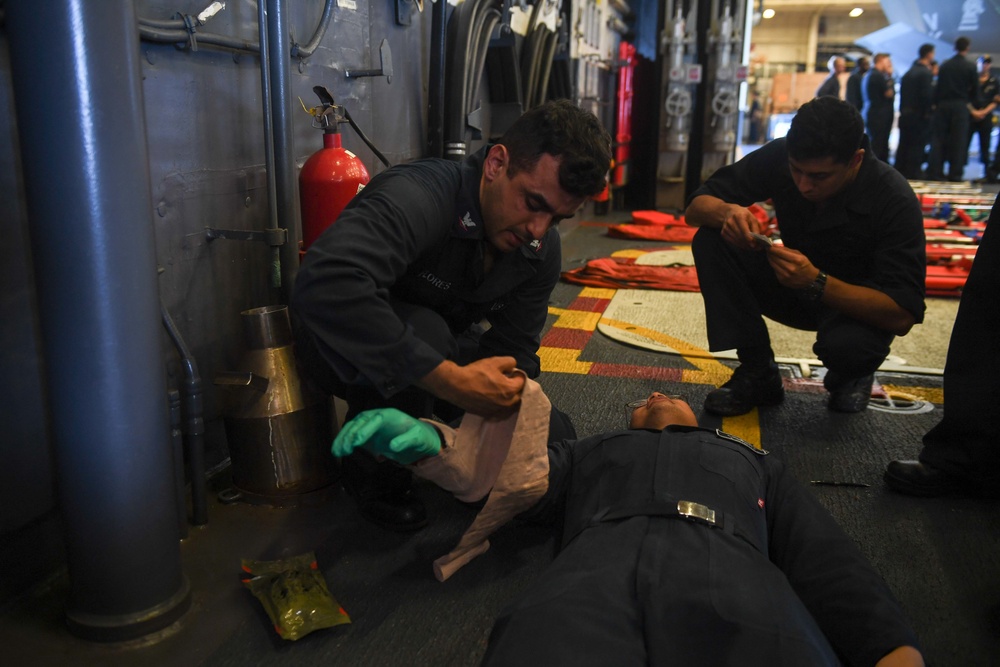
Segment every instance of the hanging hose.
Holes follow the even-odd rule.
[[[292,55],[301,58],[306,58],[311,56],[315,51],[327,31],[334,7],[334,0],[326,0],[322,16],[316,29],[312,37],[305,46],[300,46],[293,42],[292,47]]]
[[[448,25],[448,56],[446,66],[446,94],[447,106],[445,114],[444,157],[456,160],[464,159],[466,152],[464,137],[465,116],[464,111],[466,95],[465,87],[467,83],[465,69],[472,29],[471,21],[473,8],[478,0],[467,0],[454,9]]]
[[[347,110],[348,109],[342,107],[344,112],[344,117],[359,136],[372,151],[375,156],[388,168],[392,166],[384,156],[355,122]]]
[[[500,19],[500,13],[493,0],[466,0],[453,11],[448,27],[448,39],[449,49],[446,66],[446,97],[448,104],[445,115],[444,157],[455,160],[463,160],[467,153],[466,130],[468,118],[476,99],[492,31]]]
[[[474,43],[475,49],[471,62],[471,66],[467,71],[471,72],[471,77],[467,85],[467,95],[465,108],[467,113],[472,113],[486,61],[486,56],[493,30],[501,18],[500,12],[494,8],[488,6],[482,16],[482,20],[479,25],[477,38]]]
[[[165,306],[161,304],[161,315],[163,323],[181,358],[185,376],[184,387],[184,414],[187,424],[188,452],[192,481],[192,523],[197,526],[207,524],[207,491],[205,457],[205,431],[203,415],[203,395],[202,382],[196,362]]]
[[[534,87],[534,80],[536,73],[535,64],[537,59],[536,55],[538,47],[539,32],[536,30],[541,6],[545,0],[536,0],[531,12],[526,29],[526,38],[523,45],[520,63],[522,76],[522,98],[525,112],[533,107],[531,100],[531,94]]]
[[[538,84],[536,92],[536,99],[538,105],[544,104],[547,100],[549,83],[554,60],[555,53],[558,45],[558,34],[550,31],[546,29],[548,33],[541,68],[542,72]]]

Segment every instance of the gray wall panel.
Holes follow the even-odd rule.
[[[210,382],[217,371],[232,368],[242,354],[239,311],[277,302],[279,292],[269,283],[269,250],[263,243],[231,240],[205,241],[205,227],[259,231],[269,226],[259,56],[201,44],[196,52],[169,44],[141,42],[143,85],[154,211],[149,212],[154,227],[161,297],[197,360],[204,382],[210,466],[226,456],[217,392]],[[352,10],[344,0],[334,10],[327,34],[309,59],[290,58],[292,93],[293,159],[298,167],[322,145],[321,135],[297,101],[316,107],[315,85],[325,85],[393,164],[423,156],[425,138],[427,55],[430,12],[413,13],[411,26],[397,26],[392,1],[360,2]],[[0,438],[0,459],[7,462],[0,486],[0,534],[7,535],[48,513],[53,506],[49,449],[45,431],[38,337],[23,191],[18,156],[6,38],[0,58],[0,124],[6,139],[0,142],[0,195],[6,213],[0,217],[0,345],[0,423],[6,425]],[[249,0],[230,0],[223,11],[198,30],[257,42],[257,4]],[[310,39],[324,8],[317,0],[287,0],[287,10],[293,43],[305,44]],[[139,17],[170,20],[176,11],[199,13],[207,1],[147,2],[136,2]],[[382,78],[347,79],[344,70],[378,68],[381,39],[389,38],[395,71],[391,84]],[[344,146],[358,154],[373,175],[384,168],[346,123],[342,128]],[[52,113],[54,132],[60,122],[71,122],[75,110],[56,109],[56,90],[51,100],[38,100],[39,113]],[[164,335],[163,355],[172,385],[183,379],[175,353]]]

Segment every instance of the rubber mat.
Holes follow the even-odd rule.
[[[680,354],[675,348],[665,343],[663,339],[675,339],[691,347],[707,351],[708,345],[702,297],[700,293],[623,289],[615,293],[598,326],[598,331],[617,341],[655,351],[671,354]],[[941,374],[944,365],[950,333],[957,312],[958,300],[928,298],[924,323],[914,327],[907,336],[897,337],[893,343],[890,355],[879,370]],[[822,365],[812,351],[816,333],[797,330],[766,319],[777,362],[801,366],[804,376],[809,373],[808,368]],[[689,248],[639,253],[635,260],[636,264],[661,265],[694,263]],[[712,353],[717,359],[736,359],[735,350]],[[637,332],[638,329],[647,329],[663,335],[656,340]]]

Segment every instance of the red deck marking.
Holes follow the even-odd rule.
[[[601,313],[605,311],[610,302],[610,299],[600,299],[589,297],[578,297],[568,306],[567,310]]]
[[[581,350],[582,351],[591,338],[593,332],[584,330],[558,327],[552,327],[545,335],[541,342],[541,346],[546,347]]]
[[[593,362],[589,374],[610,377],[622,377],[640,379],[652,379],[678,382],[682,381],[683,369],[679,368],[673,368],[606,363],[600,362]]]

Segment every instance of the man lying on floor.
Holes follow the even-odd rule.
[[[386,409],[364,412],[346,425],[333,443],[333,454],[341,457],[360,447],[405,465],[466,501],[488,496],[487,502],[454,551],[434,563],[439,580],[488,548],[487,535],[515,515],[532,519],[563,519],[562,549],[534,587],[502,614],[493,628],[484,665],[553,665],[571,656],[574,665],[832,665],[923,666],[916,638],[888,586],[816,499],[775,458],[728,434],[699,427],[688,403],[654,392],[633,411],[629,429],[581,439],[547,443],[549,404],[537,383],[527,382],[519,413],[499,422],[467,415],[458,430]]]

